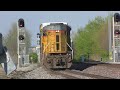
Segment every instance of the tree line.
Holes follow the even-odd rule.
[[[98,16],[96,17],[92,20],[89,20],[88,24],[86,24],[86,26],[84,28],[80,27],[77,31],[77,32],[74,36],[73,38],[74,58],[75,61],[81,61],[83,56],[84,57],[85,57],[86,62],[88,60],[96,60],[107,61],[109,56],[109,48],[108,33],[108,17],[102,18],[104,17]]]

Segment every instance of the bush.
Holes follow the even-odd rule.
[[[30,63],[37,63],[38,61],[38,57],[37,53],[32,53],[29,55],[30,61]]]

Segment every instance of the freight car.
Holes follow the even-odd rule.
[[[59,68],[70,68],[72,64],[73,54],[72,44],[70,35],[71,27],[67,24],[69,23],[63,22],[51,22],[47,23],[42,23],[40,26],[40,55],[41,63],[48,68],[54,68],[52,69]]]

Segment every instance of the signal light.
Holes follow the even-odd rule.
[[[37,33],[37,38],[40,38],[40,33]]]
[[[20,27],[24,27],[25,26],[24,23],[24,18],[23,20],[22,18],[18,20],[18,26]]]
[[[119,13],[115,13],[114,16],[114,20],[115,22],[119,22],[120,20],[120,14]]]
[[[114,34],[115,33],[116,34],[120,34],[120,31],[119,30],[115,30]]]
[[[19,35],[19,40],[24,40],[24,36],[23,35]]]

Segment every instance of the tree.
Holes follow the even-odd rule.
[[[30,62],[33,63],[37,63],[38,61],[38,57],[37,53],[30,53],[29,58],[30,58]]]
[[[107,26],[108,28],[107,19],[108,18],[103,18],[99,16],[98,16],[93,20],[89,20],[88,24],[83,28],[79,28],[78,31],[78,33],[74,37],[73,41],[74,45],[74,59],[78,61],[79,59],[80,61],[81,56],[85,55],[84,56],[86,57],[86,61],[87,59],[98,60],[99,58],[99,61],[101,57],[103,58],[107,58],[108,56],[108,31]]]
[[[18,24],[14,23],[13,22],[12,27],[9,31],[4,37],[3,40],[4,38],[3,42],[6,47],[7,47],[9,52],[12,57],[12,59],[13,59],[15,64],[17,64],[17,25]],[[27,29],[26,31],[26,39],[27,37],[26,42],[26,50],[28,54],[28,50],[31,45],[31,35],[29,31]]]

